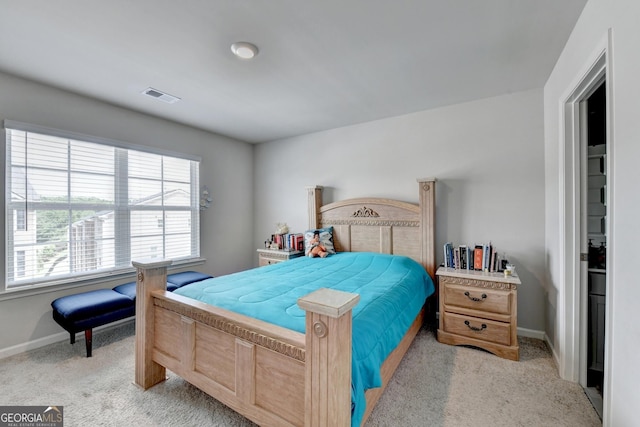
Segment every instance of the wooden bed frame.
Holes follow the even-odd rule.
[[[321,289],[300,299],[297,304],[306,312],[306,330],[303,334],[165,291],[166,270],[171,261],[132,262],[138,270],[137,277],[135,383],[145,390],[164,380],[168,369],[257,424],[267,426],[351,426],[351,309],[358,303],[359,295],[326,289]],[[419,205],[382,198],[358,198],[322,205],[322,186],[309,187],[309,228],[334,226],[334,241],[337,251],[369,251],[406,255],[418,261],[434,279],[435,269],[434,234],[435,204],[435,179],[419,179]],[[424,314],[423,309],[401,342],[382,365],[383,387],[366,391],[367,407],[361,424],[365,422],[421,326]]]

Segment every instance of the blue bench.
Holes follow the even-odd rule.
[[[136,282],[129,282],[110,289],[101,289],[79,293],[58,298],[51,303],[53,311],[53,319],[70,334],[70,343],[75,344],[75,334],[84,330],[87,357],[92,357],[92,329],[107,324],[130,317],[135,316]],[[167,290],[172,292],[180,287],[213,277],[206,274],[194,271],[187,271],[167,275]]]

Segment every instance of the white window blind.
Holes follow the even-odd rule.
[[[59,131],[46,133],[39,128],[35,132],[27,126],[13,126],[5,121],[6,137],[6,263],[6,288],[10,288],[81,276],[107,274],[131,268],[131,259],[162,258],[175,260],[199,258],[199,161],[163,153],[155,153],[125,146],[121,143],[93,142],[90,138],[66,137]]]

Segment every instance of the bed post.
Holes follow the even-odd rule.
[[[320,228],[319,219],[319,211],[322,204],[322,192],[323,186],[310,186],[306,187],[308,195],[308,220],[309,228],[312,229]]]
[[[359,301],[359,295],[324,288],[298,299],[298,305],[306,311],[305,388],[305,427],[345,427],[351,425],[351,368],[352,346],[352,309]]]
[[[136,332],[135,351],[135,384],[146,389],[166,379],[166,369],[151,359],[154,346],[154,316],[152,291],[166,289],[167,266],[171,264],[172,260],[162,260],[160,261],[132,261],[132,265],[137,269],[136,298],[136,317],[135,328]]]
[[[436,262],[435,251],[435,186],[436,178],[423,178],[417,180],[419,185],[420,224],[422,243],[421,241],[422,261],[423,265],[430,276],[435,279]]]

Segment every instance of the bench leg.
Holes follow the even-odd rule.
[[[92,357],[92,329],[88,329],[84,331],[86,332],[85,333],[86,351],[87,357]]]
[[[70,333],[70,344],[74,344],[75,342],[75,333],[71,332]]]

